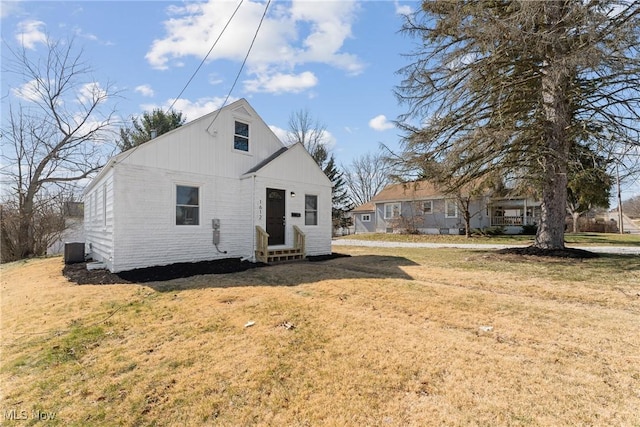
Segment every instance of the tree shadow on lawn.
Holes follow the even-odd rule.
[[[269,265],[260,263],[252,263],[234,258],[193,263],[183,263],[139,269],[118,273],[112,273],[107,270],[86,270],[86,263],[71,264],[64,266],[63,273],[68,280],[80,285],[120,284],[135,283],[143,284],[157,291],[162,292],[187,289],[240,287],[247,286],[292,286],[324,280],[367,278],[377,279],[384,278],[414,279],[400,267],[419,265],[403,257],[370,255],[352,256],[333,253],[331,256],[311,257],[307,260]]]

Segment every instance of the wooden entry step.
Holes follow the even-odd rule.
[[[287,248],[283,249],[278,249],[268,250],[267,259],[267,263],[280,262],[288,261],[301,260],[305,258],[304,253],[300,249],[292,248]]]
[[[294,233],[293,238],[294,247],[275,249],[277,248],[268,249],[268,241],[269,235],[259,226],[255,226],[256,232],[256,243],[255,258],[257,262],[269,263],[301,260],[306,258],[306,239],[305,235],[295,224],[293,228]]]

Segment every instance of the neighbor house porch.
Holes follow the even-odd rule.
[[[523,199],[503,199],[492,201],[487,208],[490,219],[491,226],[507,227],[514,226],[519,227],[527,225],[533,225],[539,223],[541,211],[540,210],[540,203],[531,200]]]

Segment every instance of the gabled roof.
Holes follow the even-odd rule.
[[[373,202],[368,202],[366,203],[361,205],[353,209],[352,212],[372,212],[375,210],[375,206]]]
[[[282,145],[282,143],[267,124],[262,119],[248,102],[246,99],[242,98],[211,112],[187,122],[181,126],[172,130],[144,143],[129,149],[110,158],[100,171],[92,179],[83,191],[83,195],[87,193],[95,186],[111,167],[123,162],[135,153],[140,152],[169,137],[173,134],[183,132],[189,127],[196,126],[202,122],[207,122],[218,117],[222,111],[229,110],[262,122],[264,129],[272,133],[275,139]],[[274,158],[274,154],[264,161],[254,167],[256,170],[263,166]],[[279,155],[286,150],[286,146],[275,152]]]
[[[382,191],[372,198],[371,202],[375,203],[382,202],[408,201],[417,200],[423,200],[435,198],[445,198],[445,193],[437,188],[433,183],[424,180],[412,182],[392,184],[385,187]]]
[[[253,173],[258,171],[262,168],[281,155],[288,150],[288,147],[284,147],[274,153],[270,156],[265,159],[246,172],[245,175]]]
[[[332,188],[333,184],[308,152],[302,143],[298,142],[288,147],[284,147],[277,151],[242,175],[242,179],[259,174],[281,173],[284,166],[294,164],[304,167],[305,174],[311,174],[315,175],[316,179],[323,181]],[[290,166],[286,166],[287,170],[291,170]]]

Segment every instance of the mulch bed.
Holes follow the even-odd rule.
[[[95,284],[141,283],[171,280],[199,275],[214,274],[225,274],[241,272],[249,269],[267,266],[268,264],[243,261],[239,258],[228,258],[216,260],[187,263],[177,263],[169,265],[143,268],[116,273],[112,273],[106,269],[92,270],[87,270],[85,262],[65,265],[63,269],[63,275],[70,281],[80,285]],[[348,256],[343,254],[333,253],[328,255],[310,256],[306,259],[312,262],[321,261]]]
[[[543,249],[532,246],[526,247],[515,247],[498,250],[497,253],[501,254],[514,255],[532,256],[545,257],[562,258],[583,259],[598,258],[599,254],[585,250],[572,248],[556,249]]]

